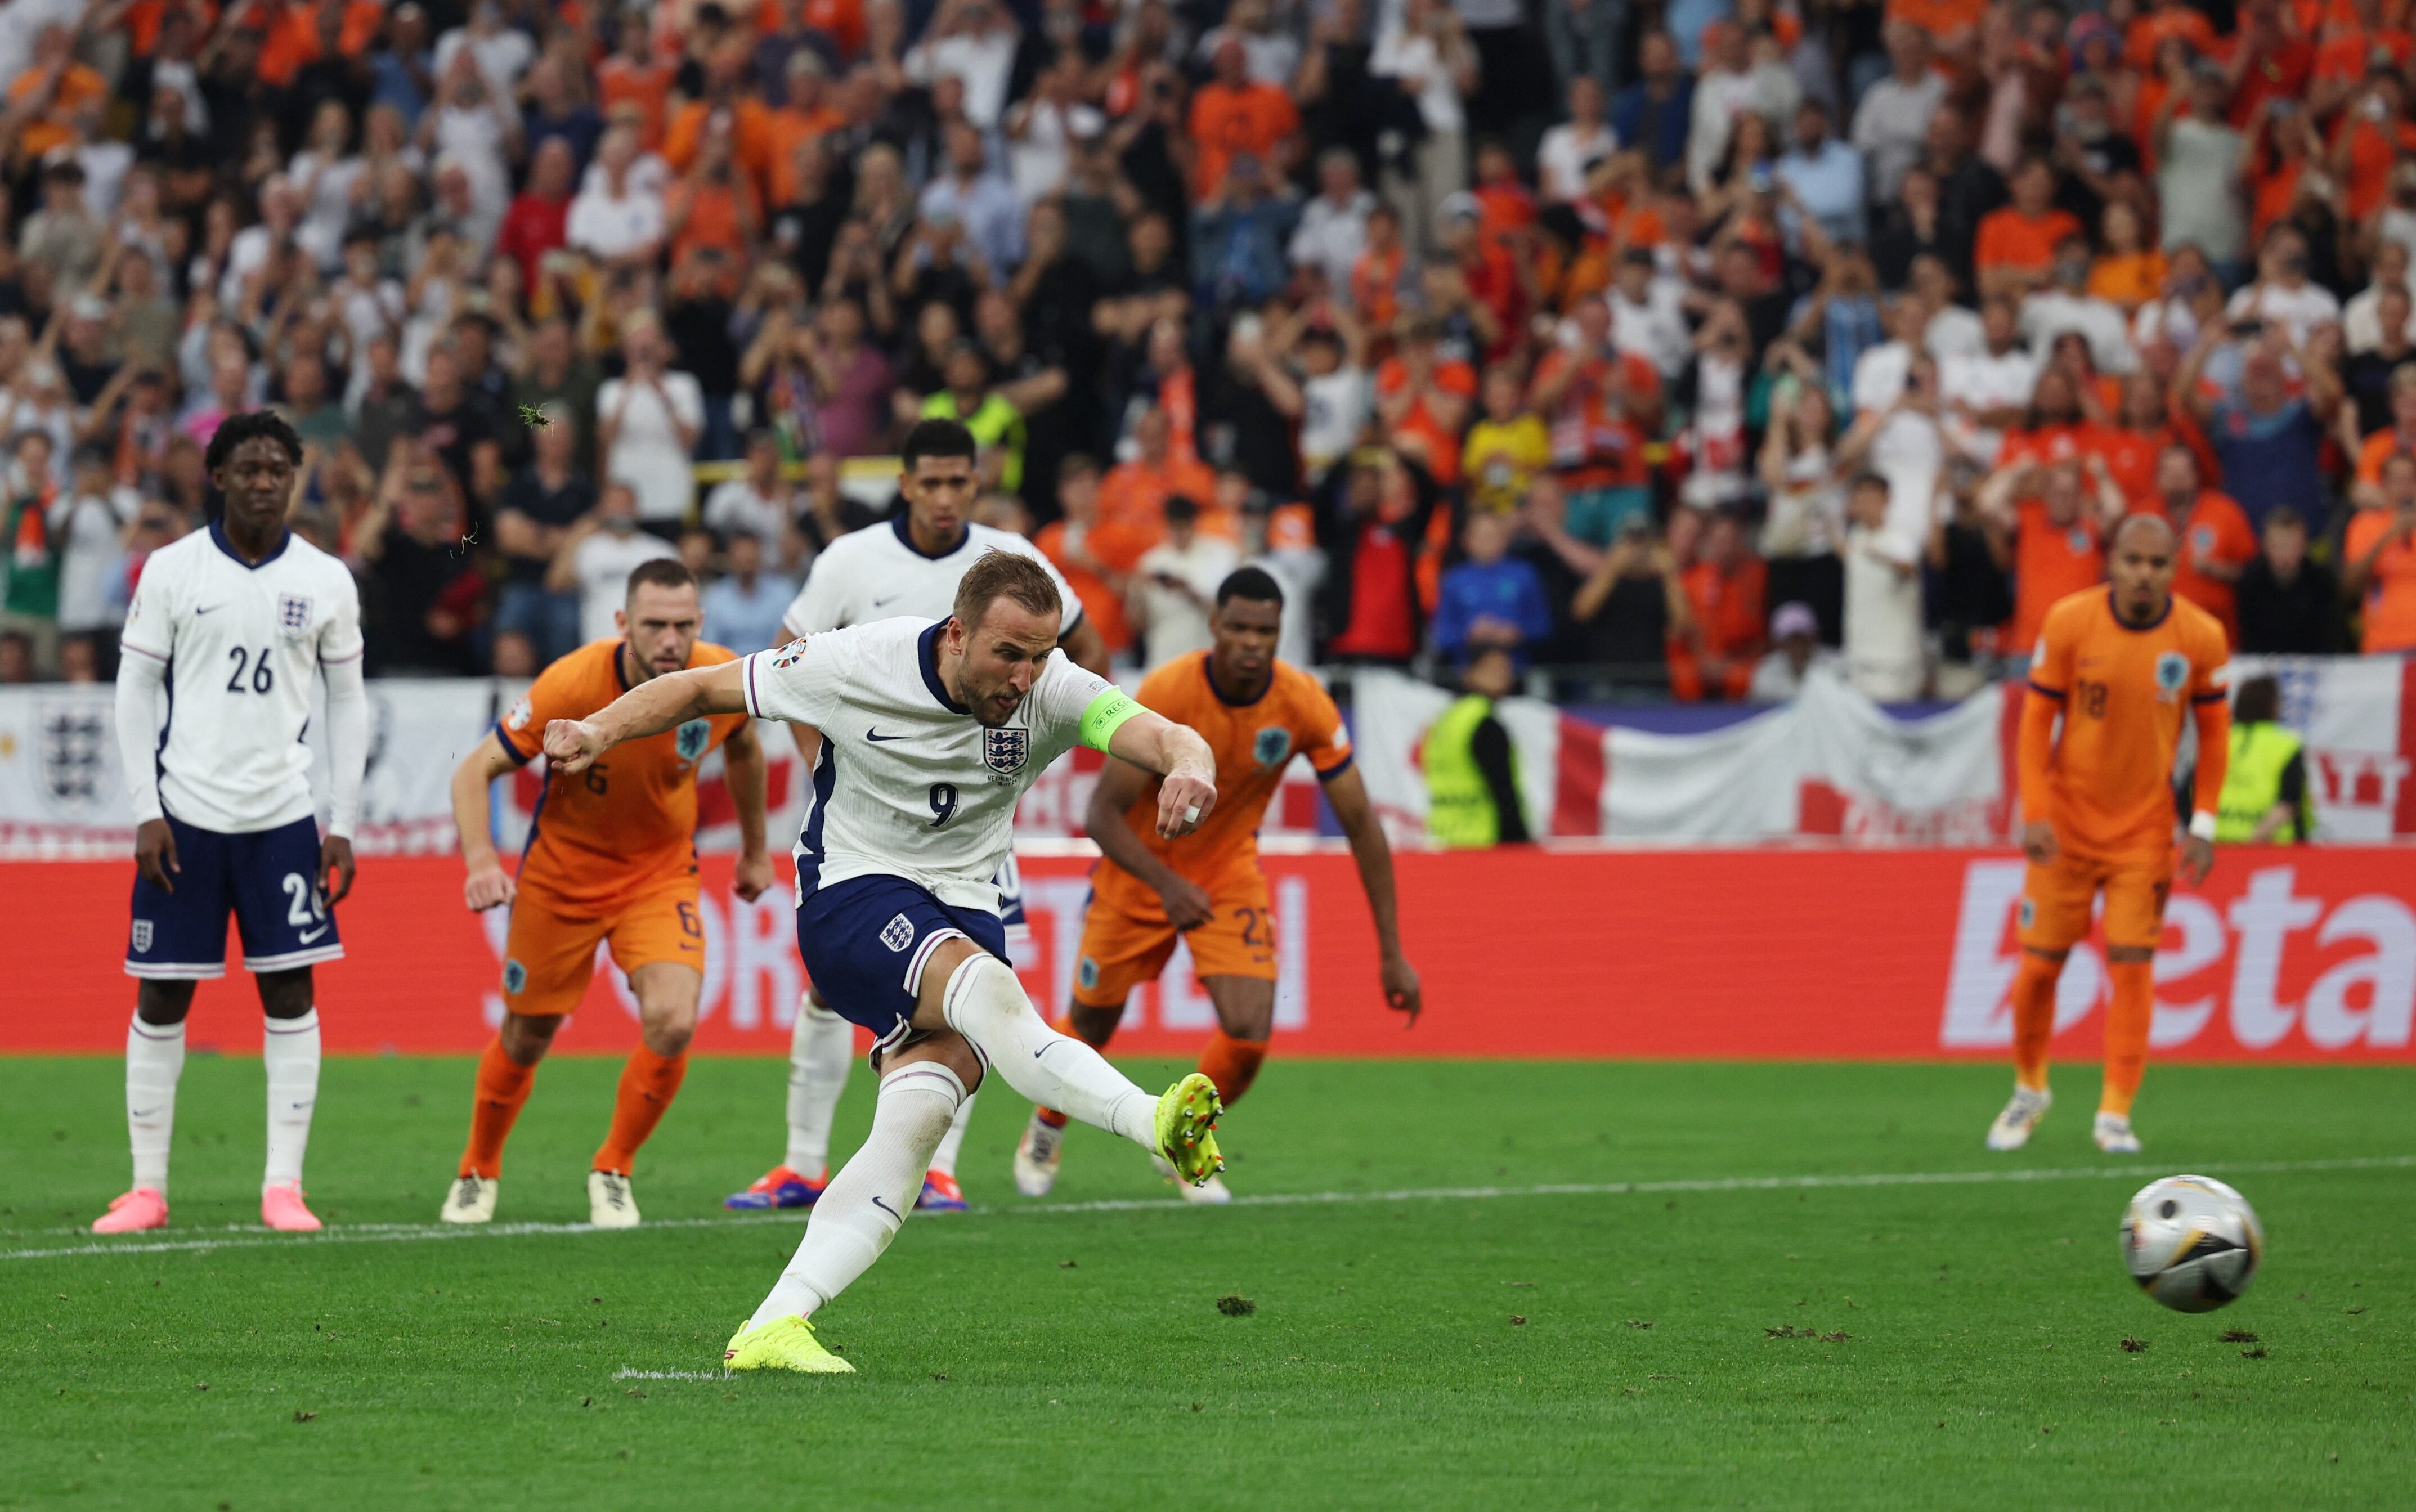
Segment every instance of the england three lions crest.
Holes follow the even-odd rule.
[[[307,633],[311,620],[312,600],[309,597],[291,594],[279,594],[278,607],[279,629],[288,637],[297,638]]]
[[[983,761],[985,765],[1000,778],[1011,778],[1024,768],[1029,757],[1029,731],[1019,728],[984,729],[983,735]]]

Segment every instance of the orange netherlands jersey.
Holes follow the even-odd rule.
[[[704,757],[747,721],[745,714],[694,719],[675,729],[617,746],[585,772],[567,778],[549,771],[518,874],[518,884],[573,912],[599,912],[693,873],[697,802],[694,775]],[[550,665],[496,728],[506,751],[523,762],[539,755],[548,720],[588,718],[628,690],[621,661],[622,640],[593,641]],[[734,652],[699,641],[687,664],[692,668],[736,660]]]
[[[2066,211],[2051,208],[2034,220],[2009,204],[1984,217],[1979,224],[1974,254],[1975,265],[1984,270],[2001,266],[2031,271],[2044,270],[2052,263],[2058,247],[2066,238],[2086,234],[2080,219]]]
[[[2032,497],[2017,504],[2015,570],[2016,593],[2015,613],[2006,629],[2003,643],[2011,649],[2031,644],[2054,607],[2068,596],[2078,593],[2105,580],[2105,565],[2098,528],[2085,516],[2061,527],[2051,519],[2044,503]]]
[[[1274,164],[1265,162],[1279,143],[1300,130],[1300,118],[1288,93],[1268,83],[1246,83],[1235,89],[1213,83],[1195,92],[1187,122],[1196,156],[1196,193],[1204,200],[1218,193],[1233,157],[1246,154],[1261,159],[1270,179],[1276,176]]]
[[[1269,686],[1257,700],[1232,703],[1213,685],[1209,652],[1172,660],[1147,676],[1133,696],[1145,707],[1199,733],[1211,748],[1216,763],[1216,805],[1194,834],[1171,842],[1156,837],[1157,783],[1152,782],[1127,811],[1125,821],[1158,859],[1213,895],[1234,885],[1260,885],[1256,837],[1263,816],[1293,755],[1306,755],[1321,780],[1338,777],[1350,764],[1352,749],[1337,708],[1324,689],[1306,673],[1278,660]],[[1162,904],[1154,889],[1112,863],[1103,861],[1093,873],[1094,894],[1110,907],[1138,917],[1162,916]]]
[[[2201,609],[2175,596],[2163,618],[2144,629],[2126,627],[2115,616],[2111,589],[2092,588],[2063,598],[2049,611],[2032,658],[2030,687],[2062,706],[2062,724],[2045,774],[2043,794],[2032,787],[2043,775],[2025,772],[2024,810],[2030,820],[2052,823],[2061,846],[2080,860],[2152,860],[2169,854],[2177,819],[2171,779],[2182,726],[2199,705],[2224,701],[2227,645],[2222,625]]]

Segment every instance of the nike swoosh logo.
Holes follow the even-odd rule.
[[[866,738],[868,742],[884,743],[904,740],[912,736],[897,734],[883,735],[868,728]]]
[[[898,1217],[902,1223],[902,1217],[883,1200],[876,1194],[871,1200],[875,1205],[894,1217]]]
[[[129,1116],[138,1119],[151,1117],[162,1111],[157,1107],[151,1110],[129,1110]]]
[[[292,1109],[297,1111],[308,1111],[314,1105],[311,1101],[298,1101],[291,1104]]]
[[[871,607],[877,609],[888,603],[896,600],[901,595],[894,595],[872,600]]]
[[[1034,1052],[1033,1058],[1036,1061],[1042,1057],[1050,1050],[1054,1048],[1054,1042],[1045,1045]]]
[[[192,612],[196,617],[203,616],[214,612],[218,609],[225,606],[210,606],[206,608],[197,608]]]
[[[297,936],[300,943],[307,945],[325,934],[329,927],[324,925],[315,930],[304,932]]]

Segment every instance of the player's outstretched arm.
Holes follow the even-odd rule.
[[[1095,784],[1085,815],[1086,832],[1108,860],[1158,892],[1171,926],[1183,931],[1206,924],[1213,914],[1213,902],[1204,889],[1177,873],[1144,844],[1125,816],[1144,789],[1149,774],[1125,761],[1110,758]]]
[[[1382,983],[1389,1007],[1408,1014],[1408,1022],[1413,1026],[1423,1007],[1420,977],[1407,960],[1400,943],[1395,872],[1388,842],[1368,798],[1360,772],[1353,765],[1323,784],[1326,796],[1348,838],[1379,938]]]
[[[690,719],[713,715],[748,712],[742,683],[745,658],[654,677],[627,692],[602,710],[583,720],[553,719],[547,726],[543,746],[549,760],[567,773],[580,773],[615,744],[666,731]]]
[[[1109,754],[1162,777],[1157,831],[1161,838],[1175,839],[1191,832],[1213,810],[1216,802],[1215,762],[1212,750],[1199,733],[1126,700],[1128,709],[1111,730],[1105,748]],[[1101,696],[1100,703],[1125,697],[1114,690]]]

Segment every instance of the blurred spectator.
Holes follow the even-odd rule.
[[[1863,243],[1866,237],[1865,161],[1858,151],[1831,135],[1830,111],[1824,102],[1808,97],[1796,106],[1790,148],[1776,163],[1775,174],[1788,190],[1789,218],[1807,217],[1830,243]]]
[[[522,636],[541,666],[566,655],[581,643],[579,595],[551,587],[546,580],[569,531],[594,508],[597,498],[592,482],[577,462],[577,431],[567,406],[553,402],[543,407],[535,431],[532,461],[520,470],[505,491],[495,516],[495,543],[504,572],[495,616],[495,632]]]
[[[1286,252],[1292,265],[1316,270],[1328,291],[1341,296],[1349,290],[1354,266],[1367,245],[1368,218],[1376,204],[1374,195],[1361,186],[1358,159],[1347,147],[1328,147],[1318,159],[1318,193],[1303,204]]]
[[[1317,544],[1332,566],[1319,609],[1329,633],[1328,654],[1345,660],[1405,666],[1421,647],[1425,612],[1417,578],[1440,495],[1430,476],[1415,461],[1387,448],[1368,448],[1331,471],[1315,498]]]
[[[2295,509],[2285,505],[2267,513],[2257,555],[2243,570],[2236,591],[2240,632],[2237,650],[2251,655],[2333,655],[2342,649],[2342,598],[2338,579],[2329,567],[2309,557],[2307,524]]]
[[[2040,362],[2019,342],[2017,303],[2012,295],[1997,295],[1985,301],[1982,313],[1986,349],[1978,355],[1947,358],[1940,366],[1939,388],[1945,410],[1944,430],[1959,453],[1984,467],[1995,467],[2005,429],[2018,425],[2037,383]]]
[[[1233,159],[1244,156],[1273,168],[1279,174],[1288,174],[1295,156],[1300,122],[1296,108],[1282,86],[1250,78],[1248,51],[1238,38],[1228,37],[1216,45],[1212,59],[1213,79],[1194,93],[1188,117],[1190,149],[1197,159],[1192,187],[1195,201],[1208,201],[1219,195]]]
[[[1519,768],[1515,744],[1495,712],[1496,703],[1516,687],[1517,669],[1505,651],[1490,650],[1480,654],[1461,673],[1463,695],[1427,730],[1419,754],[1428,791],[1427,832],[1441,844],[1451,849],[1480,849],[1501,844],[1528,842]]]
[[[1565,95],[1567,119],[1544,132],[1536,153],[1536,170],[1542,198],[1548,203],[1577,201],[1584,196],[1590,165],[1616,152],[1620,140],[1606,123],[1606,95],[1604,83],[1591,72],[1581,72],[1567,81]]]
[[[2332,292],[2308,279],[2308,249],[2304,236],[2293,224],[2282,223],[2266,232],[2257,264],[2257,278],[2232,296],[2226,312],[2233,323],[2254,323],[2267,328],[2279,328],[2291,349],[2305,347],[2318,328],[2336,325],[2341,315],[2341,303]]]
[[[23,637],[37,674],[47,676],[55,669],[59,636],[60,583],[63,554],[55,518],[62,491],[52,475],[53,440],[47,431],[26,429],[14,437],[5,480],[7,496],[5,532],[11,552],[5,577],[0,577],[0,631]]]
[[[1240,563],[1232,542],[1208,535],[1200,528],[1201,507],[1194,498],[1178,492],[1166,499],[1163,506],[1164,537],[1141,555],[1133,573],[1127,618],[1146,645],[1145,669],[1152,670],[1176,658],[1206,650],[1214,642],[1209,624],[1216,588]]]
[[[2034,361],[2045,366],[2058,338],[2070,331],[2085,338],[2095,369],[2111,373],[2127,373],[2138,365],[2131,340],[2127,314],[2121,307],[2090,292],[2092,265],[2088,238],[2076,233],[2066,237],[2056,249],[2047,282],[2024,297],[2019,311],[2019,325]]]
[[[2273,507],[2288,503],[2310,519],[2324,514],[2319,453],[2326,428],[2342,398],[2337,371],[2338,327],[2327,326],[2318,332],[2303,367],[2304,394],[2293,393],[2282,355],[2269,336],[2255,340],[2242,362],[2238,397],[2211,398],[2201,380],[2215,333],[2204,331],[2173,382],[2176,405],[2186,405],[2213,446],[2227,489],[2243,503],[2253,524]]]
[[[2409,325],[2416,316],[2416,304],[2404,281],[2385,284],[2374,305],[2377,338],[2348,358],[2342,376],[2349,403],[2353,404],[2358,438],[2387,429],[2393,422],[2393,397],[2402,370],[2416,370],[2416,343],[2410,340]]]
[[[47,514],[46,527],[58,542],[57,623],[62,635],[91,644],[103,636],[113,644],[126,610],[116,591],[125,570],[123,537],[141,507],[140,493],[113,480],[111,451],[98,443],[89,443],[76,449],[70,488],[61,493]]]
[[[1327,574],[1326,555],[1316,546],[1313,524],[1307,508],[1291,504],[1277,508],[1263,491],[1253,491],[1241,506],[1241,552],[1243,565],[1261,568],[1274,578],[1285,593],[1277,657],[1304,668],[1316,661],[1313,634],[1314,599]]]
[[[564,534],[548,575],[546,586],[558,593],[576,592],[580,602],[580,637],[582,643],[616,635],[612,615],[624,605],[628,574],[642,562],[678,556],[670,541],[641,530],[639,497],[633,486],[617,478],[604,484],[596,507]]]
[[[709,583],[702,597],[702,636],[745,656],[785,641],[781,619],[796,591],[793,580],[765,572],[765,541],[753,531],[741,528],[727,532],[725,538],[726,573]]]
[[[716,485],[707,496],[701,515],[703,525],[726,537],[736,531],[755,535],[760,545],[778,550],[791,533],[797,511],[794,487],[784,478],[778,436],[771,429],[759,427],[747,434],[743,472]]]
[[[1747,695],[1755,703],[1786,703],[1797,697],[1815,669],[1835,667],[1838,654],[1821,643],[1820,623],[1809,604],[1792,601],[1779,604],[1772,615],[1770,632],[1772,647],[1756,665]]]
[[[2208,59],[2192,70],[2185,61],[2176,61],[2154,122],[2158,198],[2162,209],[2163,249],[2168,255],[2184,247],[2194,247],[2222,273],[2238,270],[2245,258],[2247,228],[2240,189],[2247,153],[2246,138],[2227,121],[2229,83],[2218,65]]]
[[[1773,598],[1813,612],[1823,641],[1835,643],[1841,630],[1845,603],[1845,573],[1838,550],[1846,536],[1846,474],[1835,449],[1834,421],[1826,391],[1812,386],[1783,386],[1773,398],[1758,470],[1769,501],[1759,539]]]
[[[1644,152],[1655,174],[1688,161],[1688,135],[1693,115],[1694,78],[1683,69],[1678,47],[1669,31],[1656,30],[1644,34],[1638,46],[1638,64],[1641,78],[1620,92],[1612,107],[1609,124],[1618,143]]]
[[[1843,662],[1848,681],[1865,695],[1882,703],[1904,702],[1919,697],[1927,681],[1923,634],[1922,540],[1891,527],[1888,480],[1875,473],[1864,473],[1849,485],[1844,549]]]
[[[2047,462],[2023,458],[1992,473],[1979,493],[1979,512],[2014,545],[2015,610],[2002,638],[2010,655],[2026,656],[2035,643],[2048,609],[2063,597],[2102,582],[2106,574],[2102,544],[2105,530],[2127,509],[2099,458]]]
[[[1550,438],[1541,418],[1526,405],[1524,387],[1517,367],[1501,362],[1486,370],[1481,386],[1482,415],[1469,429],[1461,456],[1461,474],[1467,481],[1472,510],[1509,513],[1522,507],[1533,477],[1551,463]]]
[[[2260,674],[2242,680],[2235,691],[2226,779],[2221,792],[2214,839],[2219,842],[2266,844],[2277,841],[2303,843],[2314,836],[2315,810],[2302,738],[2280,723],[2280,687],[2273,675]]]
[[[1739,700],[1746,696],[1756,664],[1766,647],[1767,608],[1766,567],[1751,551],[1742,522],[1727,512],[1713,513],[1707,521],[1691,510],[1673,517],[1670,534],[1671,565],[1678,591],[1670,599],[1671,620],[1669,658],[1672,694],[1684,702]]]
[[[2382,466],[2379,501],[2357,510],[2349,522],[2342,546],[2343,592],[2362,612],[2361,649],[2367,653],[2416,651],[2416,456],[2395,451]]]
[[[1864,92],[1851,118],[1852,145],[1865,156],[1872,198],[1882,205],[1895,199],[1905,174],[1921,156],[1930,114],[1946,99],[1946,79],[1933,68],[1928,34],[1910,23],[1893,22],[1885,27],[1885,45],[1892,71]]]
[[[14,628],[0,628],[0,686],[28,685],[38,680],[38,667],[35,659],[32,640],[24,630]]]
[[[1584,569],[1585,576],[1571,603],[1571,617],[1585,628],[1587,659],[1599,665],[1606,681],[1622,692],[1667,696],[1669,690],[1669,628],[1677,620],[1682,598],[1669,546],[1654,535],[1649,515],[1633,515],[1623,522],[1617,538],[1607,551],[1599,551],[1567,533],[1559,520],[1562,497],[1556,483],[1540,477],[1528,506],[1526,521],[1565,564]]]
[[[1077,453],[1060,462],[1057,491],[1059,518],[1036,533],[1035,541],[1080,599],[1084,612],[1097,627],[1110,657],[1124,661],[1133,643],[1133,631],[1124,608],[1128,588],[1125,572],[1109,564],[1092,537],[1099,526],[1098,506],[1101,474],[1095,460]],[[1105,555],[1127,562],[1138,560],[1140,552],[1110,546]]]
[[[1372,76],[1391,80],[1414,102],[1423,135],[1397,166],[1388,166],[1385,189],[1413,244],[1429,252],[1436,250],[1435,234],[1445,201],[1468,183],[1465,100],[1480,83],[1480,62],[1457,11],[1442,0],[1401,0],[1397,8],[1386,7],[1367,68]],[[1200,114],[1194,109],[1195,139],[1204,142]]]
[[[1461,531],[1462,561],[1442,572],[1433,628],[1436,648],[1452,662],[1464,665],[1475,656],[1495,648],[1508,652],[1522,672],[1536,646],[1551,633],[1553,623],[1541,581],[1532,563],[1507,555],[1513,527],[1507,515],[1481,510],[1471,514]]]
[[[642,309],[627,322],[622,340],[625,375],[601,384],[596,399],[600,452],[606,476],[615,483],[627,483],[636,496],[640,520],[651,528],[667,531],[685,518],[693,502],[694,487],[689,457],[702,433],[704,418],[703,393],[692,374],[669,369],[672,355],[657,316]],[[620,601],[616,586],[612,601]]]
[[[2386,324],[2381,318],[2379,305],[2384,293],[2393,288],[2409,290],[2409,248],[2397,240],[2385,237],[2375,245],[2370,264],[2371,282],[2347,301],[2341,315],[2346,349],[2354,355],[2371,352],[2382,342]],[[2416,340],[2416,312],[2410,312],[2399,323],[2408,337]]]
[[[383,673],[464,674],[474,671],[471,643],[485,582],[469,556],[467,519],[458,488],[428,444],[415,439],[394,445],[370,513],[358,526],[354,544],[364,581],[365,630],[372,670]]]
[[[2246,567],[2258,552],[2258,541],[2239,504],[2223,492],[2203,488],[2196,450],[2178,442],[2165,448],[2157,462],[2155,504],[2174,528],[2179,544],[2173,591],[2220,619],[2235,650],[2241,642],[2236,590]]]

